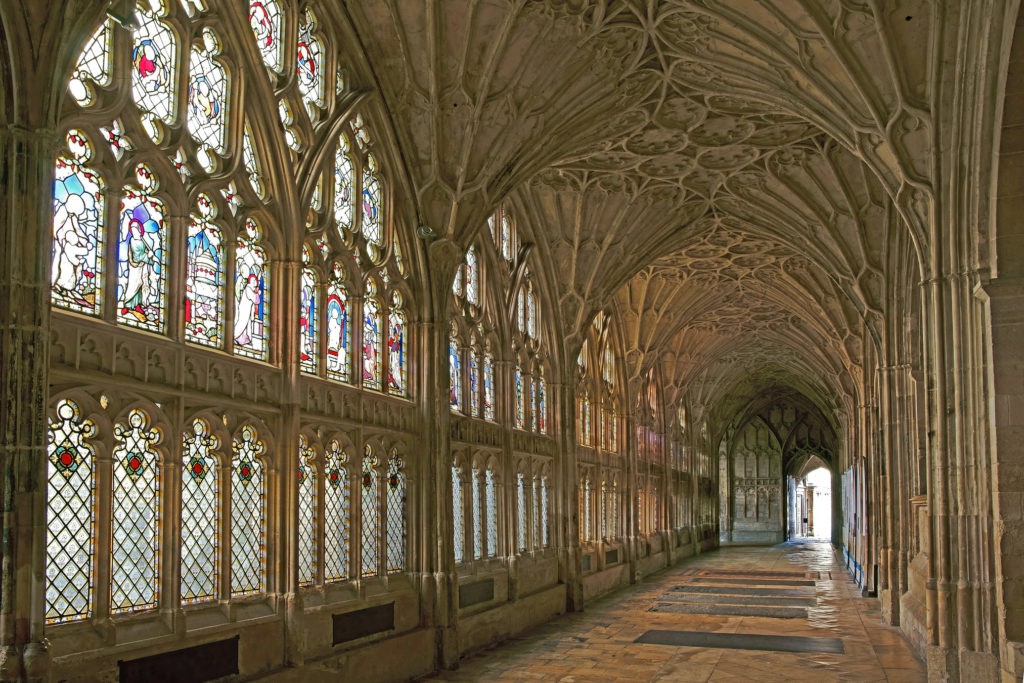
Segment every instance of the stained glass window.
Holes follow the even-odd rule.
[[[132,63],[132,94],[137,105],[144,113],[143,120],[149,133],[153,135],[153,124],[146,125],[151,116],[170,124],[174,122],[177,105],[177,42],[172,29],[150,12],[140,8],[135,14],[138,26],[133,32]]]
[[[520,333],[526,334],[526,327],[525,298],[523,290],[519,290],[517,297],[517,323]]]
[[[525,408],[524,379],[521,368],[518,365],[515,369],[514,384],[515,382],[516,402],[515,427],[518,429],[525,429]]]
[[[187,115],[186,120],[189,132],[198,144],[197,157],[207,172],[215,169],[214,152],[222,153],[226,150],[225,139],[227,108],[228,82],[226,71],[213,57],[220,52],[219,41],[211,28],[203,29],[204,49],[192,48],[190,59]]]
[[[104,199],[102,178],[93,170],[83,165],[91,159],[93,152],[91,144],[82,132],[72,128],[67,135],[67,143],[70,154],[57,157],[55,170],[51,301],[57,306],[92,315],[98,315],[101,309],[102,293]]]
[[[458,339],[453,331],[449,340],[449,369],[450,391],[450,409],[456,411],[461,411],[462,407],[461,392],[462,394],[461,381],[461,368]]]
[[[126,187],[121,202],[121,213],[118,250],[118,321],[128,325],[156,332],[162,331],[164,325],[166,294],[166,268],[165,253],[166,231],[163,203],[151,193],[156,190],[157,180],[148,166],[140,163],[135,171],[140,190]]]
[[[582,445],[588,446],[591,445],[591,405],[589,397],[585,394],[578,399],[579,403],[578,438],[578,442]]]
[[[194,419],[190,429],[183,433],[183,450],[181,518],[181,600],[184,605],[215,599],[217,595],[219,559],[219,537],[218,462],[214,454],[219,445],[217,437],[211,434],[209,425],[204,419]]]
[[[527,291],[526,297],[527,301],[527,333],[532,339],[537,339],[537,313],[535,295],[531,285]]]
[[[57,404],[55,417],[50,419],[48,431],[46,566],[46,623],[58,623],[92,617],[93,603],[92,586],[95,544],[94,491],[94,452],[89,442],[96,432],[94,422],[83,418],[76,402],[64,399]]]
[[[338,145],[335,156],[334,173],[334,215],[336,224],[343,236],[346,231],[351,231],[352,227],[354,199],[355,175],[354,166],[349,151],[349,144],[346,136],[340,135],[338,141]]]
[[[317,28],[315,19],[311,11],[305,10],[299,22],[296,61],[296,70],[299,90],[311,114],[311,118],[315,118],[312,106],[323,107],[324,88],[323,77],[323,48],[321,40],[314,34]]]
[[[327,447],[325,455],[325,478],[326,482],[324,511],[325,559],[324,565],[325,581],[336,581],[348,578],[350,571],[350,494],[348,469],[349,461],[348,453],[344,451],[337,440],[332,440]]]
[[[258,48],[265,64],[275,71],[281,71],[283,57],[281,36],[282,32],[282,12],[277,0],[251,0],[249,8],[249,22],[257,43]]]
[[[517,477],[517,547],[521,552],[525,552],[527,548],[526,536],[527,522],[526,518],[527,514],[524,474],[518,472]]]
[[[596,520],[596,524],[599,537],[609,538],[607,523],[608,512],[607,507],[607,498],[608,494],[606,481],[601,481],[600,488],[600,493],[598,497],[598,510]]]
[[[535,378],[536,396],[535,411],[537,430],[542,434],[547,433],[546,412],[546,386],[544,377],[541,375]]]
[[[361,485],[361,529],[360,538],[361,560],[361,576],[372,576],[378,574],[378,562],[380,550],[379,495],[379,486],[378,459],[371,447],[366,445],[362,462]]]
[[[363,236],[371,246],[378,248],[382,246],[384,237],[383,230],[382,201],[381,186],[376,161],[372,154],[367,156],[367,161],[362,180],[362,216],[361,231]]]
[[[495,420],[495,398],[494,375],[494,363],[493,358],[489,353],[484,356],[483,376],[484,392],[484,418],[488,420]]]
[[[451,470],[451,477],[453,500],[452,506],[453,514],[453,532],[454,558],[456,563],[464,562],[464,533],[463,490],[461,474],[461,469],[454,465]]]
[[[258,197],[262,199],[266,199],[266,186],[264,181],[258,154],[253,144],[252,137],[248,124],[245,125],[243,136],[243,161],[251,186]]]
[[[539,431],[538,415],[536,410],[537,402],[537,383],[535,379],[531,379],[530,383],[530,427],[531,431]]]
[[[580,514],[580,526],[581,540],[588,542],[591,538],[591,487],[589,477],[581,483],[581,488],[580,503],[581,507]]]
[[[93,84],[101,87],[109,85],[111,73],[111,46],[112,25],[110,20],[105,20],[86,44],[79,58],[68,84],[70,93],[80,106],[88,106],[94,103],[95,99]]]
[[[470,246],[466,254],[465,271],[466,285],[465,285],[467,301],[474,306],[479,305],[479,286],[478,263],[477,256],[474,247]]]
[[[548,477],[542,476],[540,482],[541,514],[541,527],[542,545],[547,548],[550,544],[548,520]]]
[[[319,348],[319,326],[318,311],[319,287],[315,272],[309,268],[304,268],[301,277],[299,322],[300,326],[300,367],[303,372],[316,374],[318,370]],[[308,262],[309,258],[308,250],[304,248],[304,260]]]
[[[464,293],[464,276],[465,264],[459,266],[453,279],[452,292],[458,297],[462,297]]]
[[[531,504],[532,508],[531,521],[531,531],[532,541],[535,548],[542,548],[540,502],[541,504],[540,485],[540,477],[533,475],[531,490]]]
[[[233,439],[233,452],[231,482],[231,595],[238,596],[263,592],[265,588],[266,555],[265,490],[264,466],[261,459],[266,449],[255,428],[248,424],[243,426],[237,437]]]
[[[485,532],[483,522],[483,502],[481,492],[481,485],[479,471],[475,466],[471,471],[472,508],[473,520],[474,544],[473,553],[474,559],[480,559],[483,555]]]
[[[299,581],[300,585],[311,585],[316,579],[317,560],[316,545],[316,530],[317,488],[315,464],[316,452],[308,443],[305,435],[299,435],[299,463],[297,476],[298,484],[298,543]]]
[[[497,550],[497,505],[495,491],[495,474],[492,467],[488,467],[485,473],[485,498],[486,518],[487,528],[486,533],[487,539],[487,556],[492,557],[496,556]]]
[[[344,283],[344,273],[340,266],[335,266],[332,281],[328,284],[327,295],[326,320],[327,329],[326,342],[326,368],[328,378],[343,381],[351,381],[350,369],[351,347],[351,331],[348,293]]]
[[[388,462],[388,472],[386,498],[387,517],[386,522],[386,571],[390,573],[403,570],[405,563],[406,533],[406,480],[403,460],[393,451]]]
[[[379,390],[381,386],[381,339],[382,315],[379,302],[376,296],[376,288],[371,280],[367,285],[367,294],[364,301],[363,322],[363,368],[362,375],[364,387]]]
[[[151,427],[149,416],[140,409],[132,409],[126,421],[115,425],[114,434],[116,441],[113,453],[113,492],[110,599],[112,614],[156,607],[158,586],[159,501],[158,495],[159,477],[158,456],[153,445],[161,439],[160,431]]]
[[[248,219],[237,243],[235,273],[235,301],[233,334],[235,354],[260,360],[266,360],[268,356],[269,318],[269,282],[268,263],[266,253],[260,243],[261,235],[259,227],[254,220]]]
[[[480,417],[479,374],[479,358],[477,350],[473,344],[469,349],[469,365],[468,369],[469,377],[470,407],[471,414],[475,417]]]
[[[511,220],[503,211],[500,221],[500,249],[502,257],[507,261],[511,262],[515,255],[513,249],[513,238]]]
[[[407,381],[406,320],[401,298],[397,292],[393,292],[390,316],[388,343],[389,356],[388,371],[388,392],[394,395],[406,396],[408,392]]]
[[[216,207],[208,194],[199,194],[196,203],[196,212],[191,215],[187,244],[187,259],[185,283],[185,336],[188,341],[217,348],[222,345],[222,336],[224,301],[224,279],[225,257],[221,230],[214,221],[216,217]]]

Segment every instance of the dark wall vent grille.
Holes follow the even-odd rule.
[[[354,611],[333,615],[333,633],[332,644],[336,645],[385,631],[394,629],[394,602]]]
[[[494,579],[488,579],[472,583],[464,584],[459,587],[459,602],[460,608],[465,608],[474,605],[486,602],[491,602],[494,598]]]
[[[238,662],[238,648],[239,636],[233,638],[136,659],[118,661],[120,683],[199,683],[239,673]]]

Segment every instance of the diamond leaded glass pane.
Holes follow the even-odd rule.
[[[209,427],[205,420],[195,419],[192,428],[183,435],[184,461],[182,469],[181,568],[181,600],[183,604],[196,603],[214,599],[217,593],[219,556],[218,463],[212,451],[219,446],[218,438],[210,434]]]
[[[527,513],[524,476],[522,473],[517,473],[517,546],[520,551],[526,551],[526,536],[527,522],[526,517]]]
[[[361,576],[371,576],[377,574],[380,544],[379,531],[379,474],[377,470],[378,460],[371,447],[367,446],[365,450],[362,462],[361,487],[361,531],[360,535],[361,563]]]
[[[350,535],[350,493],[348,470],[349,456],[335,439],[328,444],[325,456],[325,504],[324,508],[325,560],[325,581],[336,581],[348,578],[350,571],[350,557],[349,553]]]
[[[541,536],[540,492],[540,478],[535,475],[532,479],[531,502],[532,513],[531,516],[531,529],[532,541],[535,548],[543,547]]]
[[[485,475],[485,486],[487,533],[487,556],[492,557],[496,556],[497,550],[497,506],[495,492],[495,475],[492,468],[487,468]]]
[[[153,445],[160,439],[159,430],[150,427],[150,418],[143,410],[133,409],[125,422],[116,424],[114,431],[116,442],[113,455],[112,528],[110,599],[112,613],[119,613],[154,608],[157,603],[159,517],[158,496],[159,473],[158,457]]]
[[[317,497],[316,474],[314,462],[316,454],[314,449],[308,445],[305,436],[300,435],[299,440],[298,498],[299,508],[298,532],[299,538],[299,585],[311,585],[316,579],[317,560],[316,551],[316,532],[317,522],[316,517]]]
[[[541,478],[541,525],[542,545],[547,548],[550,544],[548,520],[548,478],[545,476]]]
[[[265,446],[254,427],[246,424],[233,441],[233,454],[231,480],[231,592],[234,597],[263,592],[265,588],[266,549],[265,544],[265,493],[264,466],[260,459],[265,451]]]
[[[465,542],[464,535],[463,493],[462,488],[461,469],[458,467],[452,467],[451,478],[452,476],[453,508],[453,534],[454,556],[456,564],[464,560],[464,546]]]
[[[89,618],[92,614],[92,586],[95,540],[93,450],[88,440],[95,434],[95,425],[91,420],[83,419],[76,403],[63,399],[57,404],[56,416],[49,421],[48,436],[47,522],[45,575],[46,623],[57,623]]]
[[[474,559],[479,559],[483,556],[484,540],[483,510],[479,472],[478,468],[473,468],[471,473],[472,503],[474,546]]]
[[[386,498],[387,519],[386,524],[386,571],[390,573],[403,570],[405,563],[406,535],[406,478],[403,461],[394,451],[389,459]]]

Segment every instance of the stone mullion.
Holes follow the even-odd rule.
[[[4,311],[0,339],[0,384],[4,409],[0,411],[0,462],[3,490],[0,580],[0,680],[44,678],[51,664],[44,633],[45,607],[46,474],[48,379],[50,318],[50,270],[51,258],[55,132],[48,128],[31,129],[12,125],[0,131],[0,173],[6,180],[6,196],[0,207],[0,308]]]
[[[96,454],[94,501],[95,524],[93,589],[94,622],[104,633],[107,644],[115,643],[113,627],[110,618],[110,585],[112,558],[112,495],[114,462],[113,457],[114,444],[111,439],[97,446]]]
[[[229,606],[231,598],[232,569],[231,564],[231,524],[232,498],[232,475],[233,445],[230,438],[227,443],[221,444],[222,460],[218,461],[218,490],[219,498],[217,502],[220,517],[219,540],[218,548],[220,568],[218,575],[217,597],[222,605]]]

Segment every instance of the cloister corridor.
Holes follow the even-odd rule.
[[[912,683],[926,680],[924,664],[914,655],[899,629],[882,623],[878,599],[863,597],[829,542],[816,539],[802,539],[773,546],[728,546],[685,561],[587,606],[584,612],[571,613],[463,660],[457,669],[418,679],[424,683],[450,681],[557,681],[564,683],[718,682],[837,681]],[[339,680],[337,670],[324,665],[309,665],[260,679],[270,683],[327,683]]]

